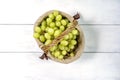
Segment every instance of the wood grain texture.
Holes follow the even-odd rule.
[[[120,25],[81,25],[81,27],[83,30],[85,37],[85,50],[83,51],[88,52],[120,52],[120,44],[119,46],[120,40],[120,35],[119,37],[120,29]],[[0,42],[0,52],[42,52],[39,48],[35,40],[32,35],[33,35],[33,25],[0,25],[0,37],[1,35]]]
[[[81,18],[80,23],[83,24],[120,24],[120,4],[119,6],[120,1],[118,0],[69,0],[56,0],[53,2],[50,0],[0,0],[0,24],[34,24],[34,23],[37,19],[40,16],[45,12],[49,10],[57,9],[65,12],[71,14],[69,15],[73,15],[77,12],[80,12],[81,16]]]
[[[120,80],[120,62],[119,57],[120,59],[120,54],[118,53],[114,54],[114,53],[103,54],[99,53],[88,53],[82,54],[81,58],[74,62],[66,65],[64,64],[54,62],[50,60],[48,61],[44,60],[44,61],[38,58],[40,54],[38,53],[0,53],[0,65],[1,63],[0,70],[0,80]]]

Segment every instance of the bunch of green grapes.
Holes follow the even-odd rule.
[[[40,24],[41,25],[35,26],[34,32],[35,31],[33,35],[34,37],[35,38],[40,40],[40,43],[41,41],[44,45],[48,45],[49,44],[62,33],[65,29],[71,25],[70,21],[65,17],[61,15],[59,11],[54,11],[48,15]],[[78,42],[77,43],[77,38],[79,33],[77,29],[72,30],[71,32],[64,36],[64,38],[57,44],[50,49],[50,51],[51,55],[58,59],[64,59],[68,57],[73,57],[75,55],[74,51],[76,46]]]

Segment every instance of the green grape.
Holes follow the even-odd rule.
[[[59,55],[58,58],[59,59],[61,60],[65,57],[63,55]]]
[[[54,40],[54,36],[52,34],[51,36],[51,40]]]
[[[70,52],[70,49],[66,50],[69,52]]]
[[[57,45],[56,45],[52,47],[51,46],[50,51],[55,51],[57,49]]]
[[[69,35],[69,39],[72,39],[73,37],[72,33],[67,34]]]
[[[71,23],[69,23],[68,22],[67,27],[69,27],[73,24]]]
[[[66,18],[65,20],[68,25],[69,21],[68,18],[67,20]]]
[[[52,29],[57,30],[58,30],[58,27],[55,27]]]
[[[46,26],[41,26],[41,30],[44,31],[45,31]]]
[[[48,18],[54,19],[54,15],[52,13],[48,15],[50,17]]]
[[[61,26],[61,22],[57,21],[56,22],[56,26],[59,26],[57,27]]]
[[[54,57],[55,52],[54,51],[50,53],[53,55]]]
[[[76,39],[78,37],[75,35],[73,35],[73,39]]]
[[[66,47],[63,49],[67,51],[69,49],[68,46],[64,46]]]
[[[62,25],[65,25],[63,26],[67,25],[67,24],[66,20],[62,19],[61,21]]]
[[[44,35],[46,39],[51,39],[51,37],[49,33],[45,33]]]
[[[55,10],[54,12],[53,10],[53,15],[55,16],[59,15],[59,11]]]
[[[58,49],[56,52],[55,50],[54,56],[57,57],[60,55],[60,51]]]
[[[64,40],[63,39],[60,43],[61,45],[66,46],[68,45],[68,41]]]
[[[56,38],[57,37],[61,34],[61,30],[56,30],[54,33],[54,37]]]
[[[69,42],[73,45],[76,45],[77,43],[77,41],[76,40],[72,40]]]
[[[65,49],[68,53],[70,50],[68,47],[69,46],[66,46]]]
[[[54,29],[50,28],[48,28],[48,33],[51,35],[55,34],[54,33]]]
[[[79,34],[78,30],[74,29],[73,31],[72,29],[72,34],[74,35],[78,35]]]
[[[49,27],[46,27],[45,31],[48,32]]]
[[[60,21],[62,19],[62,15],[57,15],[56,17],[56,21]]]
[[[63,31],[65,30],[65,27],[64,26],[60,26],[60,30]]]
[[[70,54],[70,57],[74,57],[75,55],[72,51]]]
[[[44,19],[41,23],[42,26],[46,26],[47,24],[45,20]]]
[[[41,33],[41,28],[37,26],[36,28],[35,26],[35,32],[40,33]]]
[[[66,55],[67,53],[67,51],[63,50],[62,53],[62,55]]]
[[[55,27],[55,23],[53,22],[51,22],[50,25],[51,28],[54,28]]]
[[[62,45],[60,45],[58,46],[60,50],[65,50],[65,47]]]
[[[41,34],[39,38],[41,42],[45,42],[45,37],[42,35]]]
[[[48,26],[52,21],[52,19],[51,18],[47,18],[46,21]]]
[[[34,38],[39,38],[40,34],[35,32],[33,35]]]
[[[69,38],[69,35],[65,35],[63,39],[66,40],[70,39]]]
[[[47,45],[51,43],[53,41],[49,40],[46,40],[45,43],[45,45]]]
[[[69,47],[69,49],[74,49],[75,48],[74,45],[70,44],[68,45]]]

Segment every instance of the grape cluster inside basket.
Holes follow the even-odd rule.
[[[36,37],[35,39],[38,45],[44,52],[43,56],[41,57],[47,57],[52,60],[55,61],[63,63],[69,63],[74,61],[79,58],[84,49],[84,44],[85,44],[83,31],[82,30],[78,24],[77,20],[75,20],[73,16],[69,16],[71,15],[65,13],[61,11],[59,11],[60,14],[68,19],[72,24],[70,27],[72,27],[66,31],[66,30],[61,33],[60,36],[59,36],[52,41],[50,45],[45,45],[38,39],[40,38],[37,39]],[[79,32],[79,34],[77,40],[77,46],[74,51],[75,55],[73,57],[69,57],[65,59],[59,59],[55,58],[52,54],[51,56],[50,50],[49,52],[50,47],[55,46],[53,45],[58,44],[59,41],[62,40],[63,36],[64,36],[69,33],[72,29],[72,28],[76,28]],[[51,12],[52,14],[54,10],[51,10],[45,13],[41,16],[40,16],[36,22],[35,21],[34,28],[34,33],[35,31],[35,27],[40,25],[40,24]]]

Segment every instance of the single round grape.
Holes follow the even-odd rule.
[[[50,17],[48,18],[54,19],[54,15],[52,13],[48,15]]]
[[[53,41],[49,40],[46,40],[45,43],[45,45],[47,45],[51,43]]]
[[[73,31],[72,29],[72,34],[74,35],[78,35],[79,34],[78,30],[74,29]]]
[[[59,55],[58,58],[59,59],[61,60],[65,57],[63,55]]]
[[[59,11],[55,10],[54,12],[53,10],[53,15],[55,16],[59,15]]]
[[[33,35],[33,37],[37,39],[38,37],[39,39],[40,34],[35,32]]]
[[[53,22],[51,22],[50,25],[51,28],[54,28],[55,27],[55,23]]]
[[[40,33],[42,32],[40,31],[42,31],[40,27],[36,26],[35,28],[35,32]]]
[[[78,37],[75,35],[73,35],[73,39],[76,39]]]
[[[48,28],[48,33],[51,35],[55,34],[54,33],[54,29],[50,28]]]
[[[69,49],[74,49],[75,48],[74,45],[70,44],[68,45],[69,47]]]
[[[51,46],[50,51],[55,51],[57,49],[57,45],[56,45],[52,47]]]
[[[70,57],[74,57],[75,55],[72,51],[70,54]]]
[[[54,33],[54,37],[56,38],[57,37],[61,34],[61,30],[56,30]]]
[[[69,27],[73,24],[71,23],[69,23],[68,22],[67,27]]]
[[[61,21],[62,25],[65,25],[63,26],[67,25],[67,23],[63,18]]]
[[[63,39],[66,40],[70,39],[69,38],[69,35],[65,35]]]
[[[64,26],[60,26],[60,30],[63,31],[65,30],[65,27]]]
[[[76,40],[72,40],[69,42],[73,45],[76,45],[77,43],[77,41]]]
[[[41,26],[41,30],[44,31],[45,31],[46,26]]]
[[[60,55],[60,51],[56,50],[58,51],[55,51],[54,56],[57,57]]]
[[[64,40],[63,39],[60,43],[61,45],[66,46],[68,45],[68,41]]]
[[[46,26],[47,24],[47,23],[44,19],[41,23],[42,26]]]
[[[57,27],[61,26],[61,22],[57,21],[56,22],[56,26],[59,26]]]
[[[47,33],[48,31],[49,27],[47,26],[45,30]]]
[[[70,52],[70,49],[66,50],[66,51]]]
[[[62,19],[62,15],[57,15],[56,17],[56,21],[60,21]]]
[[[60,45],[58,46],[60,50],[65,50],[65,47],[62,45]]]
[[[73,37],[72,33],[67,34],[69,35],[69,39],[72,39]]]
[[[41,34],[39,38],[41,42],[45,42],[46,39],[44,39],[46,38],[42,35]]]
[[[44,35],[46,39],[51,39],[51,37],[49,33],[45,33]]]
[[[65,20],[68,25],[69,21],[68,18],[67,20],[66,18]]]
[[[52,19],[51,18],[47,18],[46,21],[48,26],[52,21]]]
[[[67,51],[63,50],[62,53],[62,55],[66,55],[67,53]]]

